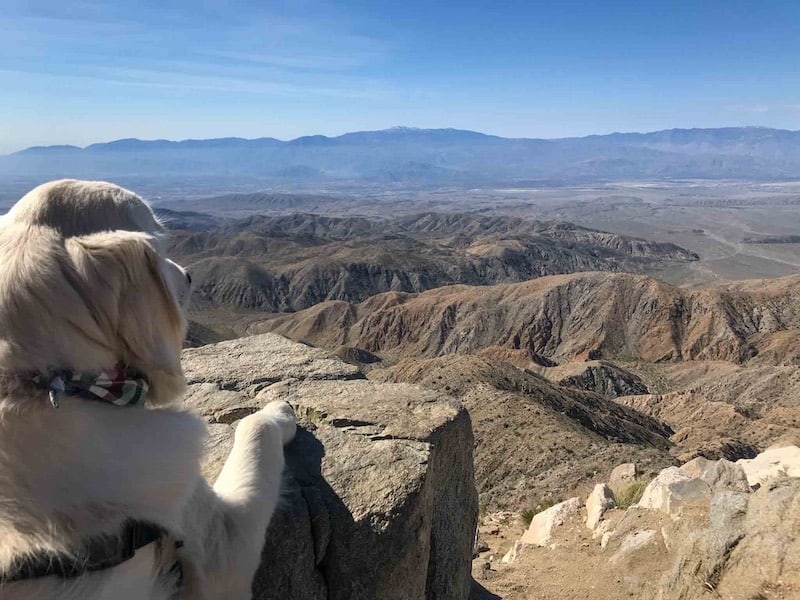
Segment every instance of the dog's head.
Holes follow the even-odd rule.
[[[88,372],[104,370],[121,363],[142,374],[150,381],[149,404],[162,404],[177,399],[185,383],[180,366],[180,353],[187,326],[184,309],[191,285],[187,272],[163,256],[158,237],[163,231],[150,209],[137,195],[107,183],[58,182],[35,189],[12,208],[0,226],[0,370],[5,374],[33,373],[46,374],[59,369]]]
[[[111,183],[95,181],[59,180],[38,186],[17,202],[4,217],[6,223],[21,223],[51,227],[65,237],[70,237],[108,231],[122,230],[148,233],[157,237],[163,236],[164,230],[147,204],[135,193]]]

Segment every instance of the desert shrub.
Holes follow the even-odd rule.
[[[529,508],[522,511],[520,516],[521,520],[526,527],[528,527],[536,513],[535,509]]]
[[[553,506],[557,503],[555,500],[549,498],[541,501],[532,507],[527,508],[520,513],[520,517],[524,525],[528,527],[535,515]]]
[[[615,492],[616,507],[622,509],[626,509],[637,503],[641,498],[648,483],[647,481],[636,481]]]

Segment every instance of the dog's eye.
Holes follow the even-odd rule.
[[[186,278],[189,285],[193,284],[192,283],[192,278],[189,272],[187,270],[186,274]]]

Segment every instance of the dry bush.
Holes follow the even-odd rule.
[[[648,481],[636,481],[615,492],[615,499],[616,507],[622,509],[626,509],[637,503],[641,498],[648,484]]]
[[[539,502],[533,507],[525,509],[520,513],[520,517],[525,526],[528,527],[535,515],[557,504],[555,500],[548,498]]]

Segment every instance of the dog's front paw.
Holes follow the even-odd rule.
[[[295,413],[291,406],[285,401],[272,401],[259,411],[259,412],[266,417],[278,425],[282,434],[282,439],[284,446],[294,439],[297,427]]]

